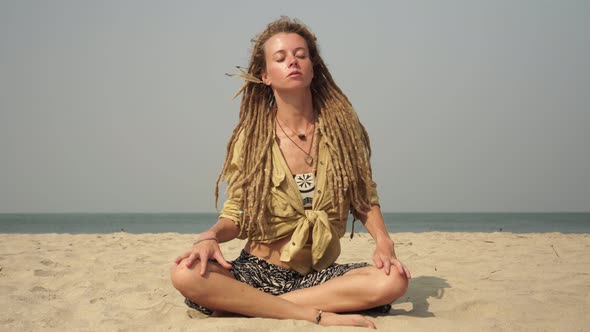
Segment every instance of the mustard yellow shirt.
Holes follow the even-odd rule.
[[[250,236],[250,239],[263,243],[270,243],[291,235],[291,240],[283,249],[279,259],[298,272],[305,275],[314,270],[319,271],[333,264],[341,252],[340,239],[345,233],[346,227],[346,219],[341,222],[338,213],[338,207],[332,205],[332,192],[327,184],[326,174],[332,171],[333,166],[329,156],[326,141],[320,131],[318,136],[320,140],[318,150],[316,185],[311,209],[304,209],[301,194],[276,141],[272,144],[272,165],[270,201],[268,205],[268,214],[269,218],[264,236],[259,232]],[[244,229],[240,223],[240,198],[243,190],[236,180],[241,169],[239,154],[243,144],[247,144],[246,138],[241,133],[234,148],[234,154],[228,169],[230,175],[226,179],[228,183],[227,192],[227,199],[223,206],[220,217],[232,219],[240,228],[239,238],[244,240],[247,236]],[[297,254],[307,245],[310,229],[312,234],[311,253],[311,259],[298,259]],[[373,181],[372,190],[369,194],[369,201],[371,205],[380,203],[375,183]],[[350,200],[346,194],[345,206],[350,206]]]

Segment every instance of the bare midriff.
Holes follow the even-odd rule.
[[[274,265],[287,269],[292,269],[288,262],[281,262],[280,257],[284,246],[290,243],[291,235],[270,243],[261,243],[256,241],[250,240],[245,244],[244,250],[252,255],[256,256],[265,260]],[[302,262],[308,262],[311,266],[311,233],[310,235],[308,244],[293,257],[293,261]]]

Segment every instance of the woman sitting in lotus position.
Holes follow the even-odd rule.
[[[173,285],[185,296],[187,305],[207,314],[219,315],[228,312],[255,317],[304,320],[323,325],[376,326],[362,315],[341,313],[371,309],[388,311],[392,302],[404,294],[408,286],[410,272],[397,258],[382,216],[375,184],[371,175],[369,137],[347,98],[336,84],[319,54],[315,36],[302,24],[285,17],[271,23],[256,39],[249,67],[239,75],[247,81],[239,92],[243,94],[238,123],[227,146],[227,156],[217,183],[223,178],[227,183],[227,199],[216,224],[198,237],[192,248],[176,259],[171,274]],[[344,235],[349,211],[362,222],[375,241],[374,266],[365,263],[335,264],[340,252],[340,238]],[[239,257],[228,264],[217,244],[235,239],[249,239]]]

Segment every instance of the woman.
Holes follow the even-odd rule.
[[[343,325],[375,327],[373,323],[361,315],[336,314],[379,307],[389,310],[391,303],[406,292],[410,271],[397,259],[380,210],[375,184],[371,178],[369,138],[347,98],[336,85],[318,52],[315,36],[303,25],[286,17],[269,24],[256,40],[248,69],[240,74],[246,81],[239,93],[243,93],[239,121],[228,144],[227,155],[220,176],[228,182],[228,196],[217,223],[198,237],[192,248],[176,259],[171,274],[173,285],[186,297],[188,305],[208,314],[236,313],[248,316],[284,319],[301,319],[323,325]],[[375,240],[374,267],[365,263],[334,264],[340,252],[340,238],[344,235],[348,211],[362,222]],[[249,239],[239,258],[229,264],[225,259],[218,244],[235,238]]]

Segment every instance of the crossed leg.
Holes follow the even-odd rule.
[[[373,266],[367,266],[349,271],[343,275],[332,279],[313,287],[297,290],[280,295],[279,297],[300,305],[309,306],[332,312],[347,312],[363,310],[391,303],[401,296],[406,292],[408,285],[408,280],[394,269],[392,269],[390,275],[386,275],[384,271]]]
[[[184,296],[199,304],[214,310],[228,311],[248,316],[268,318],[306,320],[315,323],[319,309],[325,311],[321,321],[321,325],[338,325],[375,327],[373,323],[360,315],[342,315],[334,313],[361,310],[392,302],[404,293],[407,288],[408,283],[406,279],[394,271],[387,277],[383,271],[371,266],[352,270],[343,275],[316,286],[291,292],[278,296],[273,296],[234,279],[232,274],[227,270],[212,262],[208,264],[208,271],[204,276],[200,276],[197,263],[188,269],[182,260],[178,265],[173,266],[171,270],[171,278],[174,285]]]

